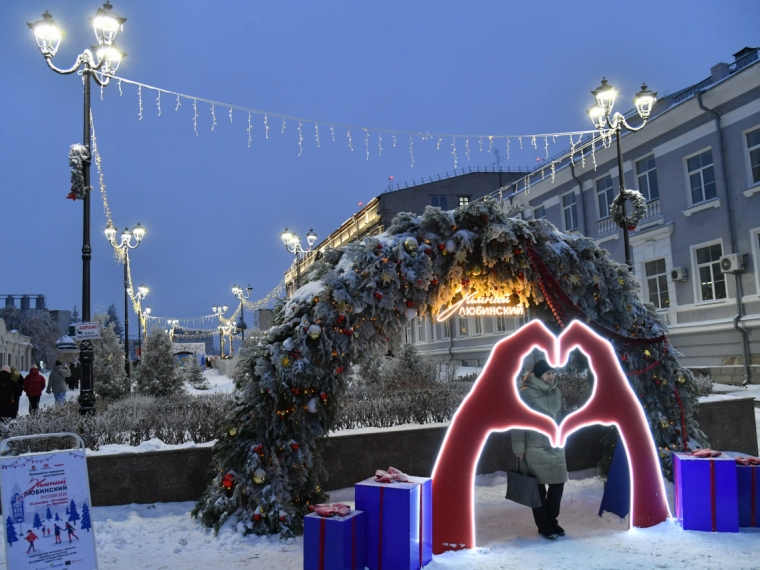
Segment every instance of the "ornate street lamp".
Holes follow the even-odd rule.
[[[42,16],[42,20],[27,24],[34,34],[39,48],[49,68],[57,73],[66,75],[79,71],[80,67],[84,86],[84,126],[83,145],[87,151],[87,159],[83,161],[82,169],[84,190],[83,205],[83,235],[82,258],[83,262],[82,309],[82,321],[89,322],[91,318],[90,307],[90,265],[91,255],[90,232],[90,159],[91,153],[90,130],[90,79],[94,78],[95,82],[102,87],[108,84],[111,78],[116,72],[121,61],[126,55],[117,48],[114,42],[118,31],[122,28],[126,19],[113,12],[111,4],[107,2],[96,13],[91,20],[98,44],[80,54],[71,68],[61,69],[51,63],[65,34],[57,26],[51,15],[46,11]],[[80,397],[79,395],[80,414],[87,414],[93,410],[95,402],[92,378],[93,348],[91,340],[83,340],[80,346],[80,359],[82,367]]]
[[[300,286],[300,269],[301,261],[306,254],[310,251],[317,239],[317,235],[312,228],[306,235],[308,246],[307,250],[303,248],[299,237],[295,234],[289,231],[287,227],[281,234],[281,239],[286,248],[290,253],[295,255],[296,275],[296,291]]]
[[[126,360],[125,365],[127,376],[131,378],[131,369],[129,357],[129,298],[133,292],[129,286],[129,256],[128,251],[131,249],[136,249],[140,244],[145,235],[146,231],[139,223],[131,230],[125,229],[121,235],[120,242],[117,242],[115,238],[117,230],[110,221],[104,232],[106,237],[110,243],[114,248],[123,250],[125,301],[125,348]],[[145,289],[145,293],[147,296],[147,288],[141,287]],[[132,241],[133,236],[135,240],[134,245]]]
[[[222,323],[223,315],[229,308],[225,305],[214,305],[212,308],[214,315],[218,316],[220,323],[218,327],[219,331],[220,339],[220,356],[222,357],[224,356],[223,349],[223,338]]]
[[[635,127],[628,124],[624,116],[620,112],[611,113],[613,108],[617,93],[604,77],[600,86],[591,92],[596,99],[597,104],[587,111],[595,127],[602,132],[614,131],[616,139],[619,185],[619,198],[622,215],[620,225],[623,232],[625,257],[625,261],[629,268],[632,269],[632,263],[629,240],[629,228],[625,222],[626,214],[626,206],[623,164],[620,138],[622,129],[634,132],[642,129],[646,124],[656,100],[657,93],[650,91],[645,83],[635,97],[634,102],[638,114],[642,121],[641,126]]]
[[[240,309],[241,311],[239,324],[237,327],[241,334],[241,340],[244,341],[245,330],[247,327],[244,321],[244,299],[248,299],[252,292],[252,288],[249,284],[246,288],[247,294],[244,293],[244,290],[236,285],[233,285],[232,292],[235,297],[239,299],[240,303]]]

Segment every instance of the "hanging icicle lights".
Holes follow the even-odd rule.
[[[414,148],[415,138],[422,142],[434,141],[436,150],[440,150],[440,140],[451,140],[451,154],[456,169],[458,163],[457,142],[462,142],[468,162],[473,154],[470,140],[480,141],[478,152],[484,152],[482,141],[485,137],[489,142],[489,153],[494,143],[504,144],[507,150],[507,161],[510,156],[509,150],[512,139],[517,139],[522,149],[522,138],[530,139],[533,148],[538,149],[537,141],[542,141],[547,159],[549,154],[549,144],[564,143],[564,137],[569,137],[571,146],[576,137],[580,139],[585,135],[599,135],[599,131],[594,130],[536,134],[503,134],[505,135],[434,133],[427,131],[414,131],[382,129],[295,116],[236,105],[181,93],[123,78],[117,78],[120,96],[123,96],[122,83],[136,86],[138,101],[138,120],[142,120],[144,113],[142,104],[143,90],[156,91],[157,115],[161,115],[161,94],[173,96],[176,102],[175,112],[181,108],[181,98],[192,102],[192,124],[195,135],[200,136],[205,124],[211,132],[217,127],[217,107],[226,109],[233,124],[233,111],[240,111],[248,120],[242,120],[246,134],[246,140],[249,147],[253,136],[252,130],[261,130],[261,134],[265,140],[269,139],[269,118],[280,119],[282,125],[281,134],[285,133],[287,121],[292,121],[298,123],[297,132],[298,157],[306,150],[306,140],[303,134],[303,128],[307,125],[313,125],[315,134],[314,141],[316,148],[320,148],[319,125],[329,125],[333,143],[336,129],[344,130],[348,149],[354,151],[352,131],[364,133],[365,160],[370,160],[370,147],[374,148],[377,141],[377,156],[381,155],[383,150],[382,141],[384,135],[391,137],[396,147],[396,137],[403,135],[409,138],[410,167],[414,167],[416,162]],[[251,122],[252,115],[261,116],[261,126],[256,128],[257,121]],[[199,104],[207,107],[207,112],[200,109]],[[208,113],[208,119],[203,119],[202,113]]]

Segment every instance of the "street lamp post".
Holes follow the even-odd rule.
[[[304,249],[301,244],[300,239],[297,235],[289,231],[287,227],[281,234],[282,241],[286,248],[290,253],[295,255],[296,273],[296,290],[300,288],[300,265],[302,256],[311,251],[311,249],[317,239],[317,235],[312,228],[306,236],[308,245],[308,249]]]
[[[232,290],[233,295],[240,300],[240,308],[241,312],[240,319],[240,326],[238,327],[241,333],[241,340],[244,341],[244,337],[246,326],[244,319],[244,299],[247,299],[251,296],[252,288],[249,284],[246,289],[247,293],[245,295],[243,289],[234,284]]]
[[[127,377],[131,377],[131,369],[129,357],[129,298],[132,293],[129,283],[129,249],[136,249],[140,244],[145,234],[145,230],[138,222],[133,230],[125,229],[121,235],[121,241],[117,242],[115,238],[117,230],[110,221],[107,227],[104,231],[106,237],[114,248],[123,250],[125,300],[125,351],[126,359],[125,366]],[[132,245],[132,237],[136,239]]]
[[[632,261],[630,252],[629,229],[625,222],[626,214],[626,201],[624,197],[625,189],[622,153],[620,139],[622,129],[634,132],[641,130],[646,124],[656,100],[657,93],[650,91],[645,84],[635,96],[634,103],[638,114],[642,121],[641,126],[635,127],[628,124],[624,116],[620,112],[611,113],[617,93],[604,77],[600,86],[590,93],[596,98],[597,104],[587,111],[595,127],[602,132],[614,131],[616,139],[619,185],[620,207],[622,212],[622,216],[620,224],[623,234],[624,241],[625,261],[629,268],[632,269]]]
[[[90,232],[90,158],[91,152],[90,129],[90,79],[94,78],[95,82],[102,87],[108,84],[125,54],[119,50],[114,42],[116,36],[126,19],[113,12],[111,4],[107,2],[96,13],[91,20],[98,44],[80,54],[70,69],[59,69],[52,62],[64,34],[57,26],[52,17],[47,11],[42,15],[42,20],[27,24],[34,34],[39,48],[49,68],[57,73],[65,75],[77,72],[81,66],[84,90],[84,118],[83,145],[87,151],[87,159],[83,161],[82,169],[84,193],[83,199],[82,292],[82,322],[89,322],[91,318],[90,307],[90,265],[91,255]],[[83,340],[80,346],[80,360],[82,368],[81,381],[81,389],[79,398],[80,414],[84,415],[92,411],[95,403],[92,377],[93,349],[91,340]]]
[[[220,323],[218,327],[220,336],[220,356],[223,357],[223,338],[222,323],[223,315],[229,308],[225,305],[214,305],[212,308],[214,315],[218,316]]]

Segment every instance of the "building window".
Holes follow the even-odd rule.
[[[750,171],[752,184],[760,182],[760,129],[756,129],[746,134],[746,139],[749,158]]]
[[[458,196],[459,207],[465,206],[469,204],[470,200],[470,196]]]
[[[441,208],[443,210],[447,210],[447,200],[445,195],[431,195],[432,206]]]
[[[412,330],[411,325],[407,324],[404,328],[405,344],[409,344],[413,343]]]
[[[614,192],[611,175],[608,175],[601,178],[596,181],[596,188],[599,211],[599,219],[610,217],[610,206],[614,198]]]
[[[445,339],[451,338],[451,320],[447,320],[443,322],[443,338],[447,338]]]
[[[429,331],[428,342],[432,342],[436,341],[436,326],[435,322],[431,316],[428,320],[429,326]]]
[[[422,317],[418,317],[420,318],[417,318],[417,340],[419,343],[423,342],[424,338],[424,321]]]
[[[574,192],[562,196],[562,204],[565,227],[565,231],[577,230],[578,226],[578,217],[576,200],[576,196]]]
[[[687,167],[691,192],[692,204],[697,204],[712,199],[716,198],[717,194],[713,164],[712,151],[709,150],[700,154],[687,159]]]
[[[460,337],[466,337],[468,332],[467,319],[468,318],[460,316],[458,319],[459,333],[458,333]]]
[[[482,318],[479,316],[475,316],[474,319],[474,334],[477,335],[481,335],[482,333]]]
[[[504,315],[500,315],[495,317],[496,322],[496,326],[495,328],[496,332],[505,332],[507,331],[507,327],[506,318]]]
[[[665,258],[651,261],[645,263],[645,270],[649,301],[658,309],[665,309],[670,307],[666,267]]]
[[[721,244],[714,244],[709,246],[696,249],[696,253],[699,282],[701,290],[701,301],[721,299],[726,299],[726,286],[725,277],[720,268],[720,259],[722,255],[722,248]]]
[[[539,206],[538,206],[533,209],[533,219],[541,219],[546,217],[545,207],[543,205]]]
[[[638,180],[639,190],[646,200],[650,201],[659,199],[659,192],[656,174],[655,160],[654,155],[650,155],[636,162],[636,173]]]

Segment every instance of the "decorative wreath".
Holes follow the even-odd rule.
[[[638,224],[646,215],[646,200],[639,191],[625,189],[615,197],[610,206],[611,217],[616,224],[621,227],[625,226],[631,229],[635,228]],[[623,206],[622,202],[626,200],[632,203],[633,208],[633,212],[626,216],[623,215]]]

